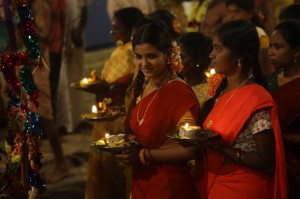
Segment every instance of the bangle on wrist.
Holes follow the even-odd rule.
[[[147,150],[149,155],[149,160],[150,158],[149,162],[154,162],[155,161],[152,155],[151,150],[152,149],[149,149]]]
[[[150,164],[150,162],[147,162],[145,158],[145,149],[141,149],[139,153],[139,158],[141,163],[146,166]]]
[[[237,162],[241,163],[242,162],[244,158],[244,154],[245,152],[238,148],[234,149],[236,150],[236,154]]]

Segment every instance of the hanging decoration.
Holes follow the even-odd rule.
[[[19,26],[26,49],[25,51],[12,47],[13,52],[4,53],[1,57],[0,62],[0,69],[3,74],[4,78],[11,89],[8,94],[9,99],[8,106],[8,115],[10,120],[7,139],[5,143],[6,159],[6,173],[7,181],[5,186],[1,187],[1,197],[8,198],[26,198],[35,199],[40,197],[40,193],[46,190],[45,183],[40,174],[42,154],[40,151],[41,142],[40,138],[44,135],[39,119],[39,115],[36,112],[39,102],[39,91],[35,85],[32,75],[33,69],[38,66],[41,54],[39,46],[39,42],[34,20],[31,15],[31,11],[28,0],[3,0],[5,7],[5,19],[6,19],[12,45],[16,45],[15,27],[11,26],[12,13],[10,9],[17,9],[18,17],[20,22]]]

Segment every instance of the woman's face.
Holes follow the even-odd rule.
[[[268,51],[269,59],[270,63],[272,64],[274,68],[286,67],[294,63],[295,50],[292,50],[289,45],[282,36],[280,32],[276,31],[274,31],[271,35],[270,39],[269,48],[269,53]]]
[[[182,62],[183,66],[184,66],[182,71],[183,75],[187,75],[193,68],[194,67],[196,67],[196,64],[188,54],[187,54],[185,50],[181,45],[181,54]]]
[[[144,44],[136,45],[134,49],[135,54],[138,66],[145,76],[147,78],[159,78],[163,75],[168,71],[167,59],[168,57],[167,53],[165,53],[157,49],[153,46],[149,44],[145,43]]]
[[[252,13],[250,13],[247,11],[236,6],[237,5],[232,4],[227,7],[227,18],[229,21],[238,20],[250,20],[252,16]]]
[[[235,59],[231,56],[230,51],[229,49],[225,47],[219,39],[217,35],[215,35],[213,41],[213,49],[210,55],[211,62],[213,67],[217,73],[228,75],[235,73],[237,69],[237,59]]]
[[[116,18],[113,18],[112,24],[112,28],[111,33],[115,40],[116,41],[120,40],[124,42],[122,43],[126,43],[130,41],[131,35],[131,31],[128,27],[124,26],[124,24]]]

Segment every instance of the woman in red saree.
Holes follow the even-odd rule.
[[[287,164],[287,169],[289,184],[289,198],[300,198],[300,136],[300,80],[300,41],[299,37],[300,33],[300,21],[284,21],[276,26],[271,36],[269,52],[269,58],[276,71],[280,71],[280,73],[273,74],[269,80],[268,85],[273,97],[277,104],[280,124],[283,136],[285,139],[285,148]]]
[[[218,132],[220,136],[218,140],[210,141],[202,144],[204,153],[203,158],[197,162],[198,170],[197,176],[200,198],[203,199],[233,198],[238,199],[259,199],[272,198],[283,199],[287,197],[285,164],[283,147],[276,109],[271,96],[266,89],[263,88],[263,80],[258,60],[259,50],[259,41],[255,27],[250,22],[239,20],[226,23],[217,29],[216,34],[213,40],[213,50],[210,55],[214,67],[217,73],[226,75],[215,92],[215,96],[206,102],[200,112],[199,119],[199,123],[204,129]]]
[[[117,155],[120,161],[133,166],[132,199],[191,199],[196,198],[196,189],[194,180],[190,173],[190,169],[188,165],[188,160],[193,158],[193,151],[189,148],[184,147],[167,138],[167,135],[173,131],[179,126],[187,122],[191,124],[195,124],[197,117],[199,106],[197,98],[189,85],[177,77],[176,72],[180,72],[182,68],[180,56],[180,50],[176,43],[172,43],[167,31],[153,22],[143,26],[136,31],[133,37],[132,43],[137,62],[140,69],[136,81],[134,91],[134,97],[126,117],[125,124],[125,132],[134,134],[138,142],[142,144],[142,149],[129,150]]]

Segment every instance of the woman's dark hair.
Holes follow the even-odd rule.
[[[231,5],[235,5],[236,7],[241,8],[241,9],[253,14],[252,19],[251,17],[251,22],[255,25],[260,27],[265,30],[266,30],[265,25],[261,19],[259,17],[256,11],[255,2],[254,0],[227,0],[225,1],[226,7],[227,7]]]
[[[226,0],[226,2],[225,2],[227,7],[231,5],[235,5],[240,8],[244,10],[250,12],[248,11],[252,12],[251,11],[253,12],[255,9],[255,4],[254,0]]]
[[[153,46],[160,51],[167,53],[168,53],[170,48],[172,45],[172,41],[170,37],[169,32],[163,27],[154,22],[152,23],[147,23],[136,29],[132,39],[132,45],[134,50],[137,44],[138,45],[139,45],[147,43]],[[129,125],[132,111],[136,104],[136,100],[138,96],[140,96],[142,91],[145,78],[144,75],[140,69],[134,83],[133,96],[133,98],[129,108],[126,114],[124,125],[125,133],[131,133],[130,123]]]
[[[154,21],[160,25],[165,27],[169,32],[172,38],[172,39],[176,39],[180,34],[179,33],[175,31],[174,25],[174,21],[176,18],[169,10],[163,9],[159,9],[149,14],[148,17],[149,17],[154,20]]]
[[[290,46],[291,48],[295,49],[300,46],[300,21],[296,20],[287,20],[280,23],[275,27],[274,31],[278,31],[284,39]]]
[[[123,24],[126,28],[131,29],[133,28],[135,23],[140,19],[144,17],[144,15],[141,10],[135,7],[127,7],[116,11],[114,14],[114,17]]]
[[[299,3],[296,3],[292,4],[284,8],[279,15],[279,17],[280,21],[287,20],[300,20],[300,5]]]
[[[133,36],[132,40],[132,44],[133,48],[134,49],[136,45],[138,45],[146,43],[151,45],[163,52],[168,52],[168,51],[172,45],[172,41],[170,37],[169,32],[163,27],[158,24],[154,23],[148,23],[144,25],[143,25],[139,28],[137,30]]]
[[[156,22],[147,16],[144,16],[144,17],[135,22],[135,23],[133,27],[135,30],[136,30],[144,25],[154,23]]]
[[[204,79],[205,78],[204,71],[207,70],[211,62],[209,56],[209,55],[212,50],[212,42],[210,38],[199,32],[188,32],[190,33],[185,33],[180,36],[179,35],[178,42],[181,47],[186,53],[193,61],[196,64],[200,66],[198,67],[197,68],[195,64],[195,71],[197,76],[199,77],[203,76],[202,79]]]
[[[237,20],[228,22],[222,25],[217,29],[215,34],[219,39],[224,47],[228,48],[232,57],[236,58],[241,60],[242,69],[242,73],[246,78],[252,73],[255,81],[259,84],[265,87],[265,81],[262,74],[259,62],[259,54],[260,44],[257,32],[255,26],[251,22],[243,20]],[[226,87],[227,83],[226,77],[224,78],[218,89],[216,91],[215,96],[204,103],[203,107],[200,112],[199,117],[199,124],[202,125],[209,112],[210,112],[216,99],[218,98],[222,90]]]

